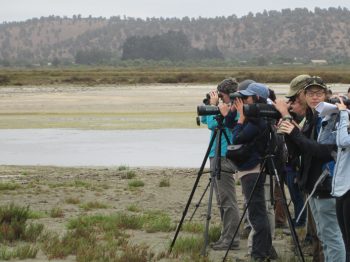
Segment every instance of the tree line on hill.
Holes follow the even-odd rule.
[[[101,17],[97,18],[89,17],[84,18],[80,15],[76,15],[71,18],[55,16],[36,18],[22,22],[4,23],[0,25],[0,64],[4,66],[29,64],[36,64],[41,65],[49,63],[54,65],[78,63],[85,64],[127,65],[136,61],[144,61],[168,64],[176,64],[181,62],[192,63],[217,63],[233,65],[242,64],[267,65],[272,63],[276,64],[307,63],[312,59],[325,59],[331,64],[350,63],[350,12],[347,8],[327,8],[326,9],[316,8],[312,11],[305,8],[285,9],[278,11],[266,11],[255,14],[251,13],[241,17],[233,16],[210,18],[150,18],[144,19],[116,16],[108,19]]]

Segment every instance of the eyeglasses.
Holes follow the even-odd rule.
[[[321,97],[325,95],[325,93],[322,89],[321,91],[306,91],[305,94],[307,97],[312,97],[316,96],[317,97]]]
[[[305,80],[306,86],[312,85],[312,84],[324,86],[326,89],[326,85],[325,83],[321,78],[317,76],[313,76],[313,77],[308,78]]]

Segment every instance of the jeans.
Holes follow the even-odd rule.
[[[325,262],[344,262],[346,257],[345,252],[345,248],[340,229],[338,223],[336,213],[336,200],[333,198],[321,198],[311,197],[309,202],[311,211],[313,215],[315,222],[318,236],[322,244],[325,260]]]
[[[257,184],[248,207],[248,218],[254,231],[252,242],[252,250],[251,255],[253,259],[264,259],[269,258],[272,246],[272,241],[269,222],[266,210],[265,198],[264,191],[264,186],[265,176],[266,175],[262,174]],[[248,201],[254,188],[255,183],[259,177],[259,173],[252,173],[245,175],[241,178],[241,182],[244,196]]]
[[[291,199],[293,203],[294,207],[294,222],[297,219],[304,204],[304,201],[303,194],[300,189],[296,181],[297,173],[297,172],[291,170],[287,170],[286,182],[290,193]],[[307,214],[305,209],[304,211],[300,217],[299,221],[294,225],[296,226],[304,226],[306,223],[306,216]]]

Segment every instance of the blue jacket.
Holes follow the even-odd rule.
[[[340,197],[350,190],[350,135],[348,134],[349,120],[349,115],[347,111],[340,111],[340,119],[339,124],[337,130],[336,141],[338,148],[337,154],[337,158],[334,175],[332,183],[332,195],[336,197]]]
[[[216,120],[214,115],[210,115],[206,116],[201,116],[201,121],[204,125],[205,123],[211,131],[211,132],[210,141],[214,133],[215,128],[219,125],[218,124]],[[221,157],[226,157],[227,147],[228,144],[224,134],[222,134],[221,143]],[[217,138],[216,137],[210,151],[209,157],[215,157],[216,141]],[[231,140],[232,142],[232,134],[230,129],[226,127],[224,129],[228,137],[230,143]]]

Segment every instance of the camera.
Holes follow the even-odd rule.
[[[205,98],[203,99],[203,103],[206,105],[210,105],[210,95],[211,94],[207,93]],[[222,94],[220,93],[218,93],[218,97],[221,98],[222,98]]]
[[[200,105],[202,106],[197,106],[197,114],[198,116],[215,115],[219,115],[220,113],[219,107],[210,105]]]
[[[273,105],[260,103],[255,103],[257,104],[244,105],[243,107],[243,111],[244,115],[248,118],[254,118],[265,117],[275,119],[279,119],[281,118],[281,114],[280,113]]]
[[[331,98],[327,100],[329,101],[325,101],[332,104],[340,103],[340,101],[336,96],[335,98]],[[350,106],[350,99],[344,96],[342,96],[343,103],[348,107]]]

